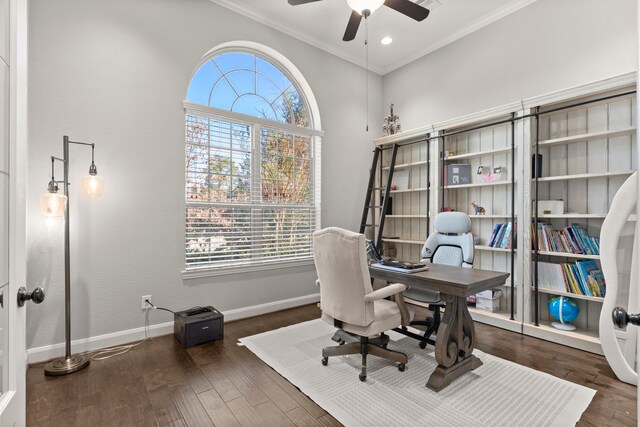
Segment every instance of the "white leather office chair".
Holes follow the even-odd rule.
[[[402,284],[393,284],[373,292],[368,267],[364,235],[333,227],[315,232],[313,236],[313,254],[320,288],[322,319],[340,329],[332,339],[339,342],[339,346],[327,347],[322,350],[322,364],[327,365],[329,356],[356,354],[362,354],[362,368],[359,377],[362,382],[366,380],[367,354],[373,354],[399,363],[399,370],[404,371],[407,360],[406,354],[387,349],[388,337],[383,332],[408,323],[409,314],[402,298],[402,293],[407,287]],[[391,296],[395,301],[385,300]]]
[[[442,212],[437,215],[434,221],[435,232],[428,237],[422,249],[422,261],[431,263],[472,268],[474,252],[474,245],[473,236],[470,232],[471,228],[471,221],[468,215],[462,212]],[[427,327],[422,340],[419,344],[421,348],[425,348],[428,341],[432,334],[437,331],[441,321],[440,307],[444,306],[445,302],[441,300],[440,294],[436,292],[409,288],[404,293],[405,302],[412,305],[424,307],[434,312],[433,317],[428,317],[424,320],[414,320],[410,321],[410,326],[418,325]]]

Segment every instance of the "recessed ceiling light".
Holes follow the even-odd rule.
[[[385,45],[388,45],[392,43],[392,38],[388,36],[387,36],[383,38],[382,37],[381,44]]]

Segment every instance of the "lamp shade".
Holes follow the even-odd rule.
[[[355,11],[362,14],[364,10],[368,10],[371,14],[372,13],[379,8],[384,4],[384,0],[347,0],[348,5]]]
[[[98,197],[102,194],[104,186],[104,177],[97,175],[85,175],[82,180],[82,185],[85,192],[89,197]]]
[[[41,206],[44,216],[51,217],[58,217],[63,216],[66,207],[67,197],[64,195],[54,192],[47,192],[41,196],[40,200],[41,202]]]

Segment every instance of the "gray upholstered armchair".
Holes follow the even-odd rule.
[[[471,221],[468,215],[462,212],[441,212],[434,218],[434,228],[437,230],[428,237],[422,249],[422,261],[427,261],[432,263],[472,268],[474,253],[474,243],[473,236],[470,232],[471,228]],[[433,317],[428,317],[424,320],[414,320],[409,323],[413,326],[427,326],[419,345],[424,349],[432,334],[438,330],[441,320],[440,308],[445,305],[438,292],[411,288],[404,292],[404,297],[407,304],[424,307],[434,312]]]
[[[365,382],[367,373],[367,353],[398,362],[400,371],[404,371],[407,360],[406,354],[387,349],[389,337],[383,332],[408,323],[409,314],[401,296],[406,287],[402,284],[393,284],[373,292],[368,268],[364,235],[333,227],[315,232],[313,236],[313,255],[319,279],[321,301],[322,319],[340,329],[333,338],[341,345],[324,348],[322,352],[322,364],[327,365],[329,356],[356,354],[362,354],[362,368],[359,378]],[[393,298],[392,302],[384,298]]]

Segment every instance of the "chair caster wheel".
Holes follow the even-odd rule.
[[[406,367],[405,363],[402,363],[398,365],[398,368],[400,372],[404,372],[406,368]]]
[[[323,357],[321,361],[322,363],[322,365],[327,366],[328,364],[328,357]]]
[[[359,377],[360,381],[364,382],[365,380],[366,382],[366,375],[364,375],[360,374]]]
[[[425,349],[427,344],[426,342],[422,341],[419,343],[419,347],[422,349]]]
[[[340,340],[339,343],[340,346],[344,345],[346,342],[344,340]]]
[[[384,344],[380,346],[382,347],[380,348],[387,349],[387,344]]]

